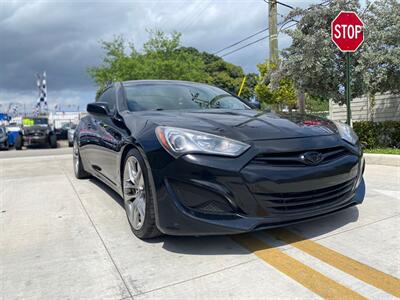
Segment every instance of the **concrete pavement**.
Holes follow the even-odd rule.
[[[48,156],[0,159],[0,297],[7,299],[218,299],[314,298],[362,298],[391,299],[400,296],[400,167],[367,165],[365,176],[367,187],[367,196],[363,204],[329,217],[288,228],[230,237],[176,237],[164,236],[151,241],[140,241],[131,233],[120,198],[111,190],[95,179],[77,180],[73,175],[71,154],[51,155]]]

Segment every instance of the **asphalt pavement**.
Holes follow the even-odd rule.
[[[400,296],[400,167],[367,164],[365,174],[367,193],[364,204],[321,219],[286,228],[233,236],[193,237],[179,237],[165,236],[149,241],[141,241],[132,234],[125,215],[121,198],[96,179],[78,180],[73,176],[71,149],[55,149],[0,152],[0,299],[252,299],[285,298],[310,299],[317,298],[350,299],[394,299]]]

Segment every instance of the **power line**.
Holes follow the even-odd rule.
[[[259,42],[263,40],[264,40],[270,36],[268,35],[266,36],[265,36],[257,40],[247,44],[241,47],[231,51],[221,56],[221,58],[236,52],[242,49]]]
[[[259,42],[264,40],[268,38],[270,36],[268,35],[249,43],[243,46],[229,52],[222,55],[221,58],[231,54],[248,47]],[[285,30],[294,26],[298,24],[296,23],[293,24],[285,28]],[[281,29],[278,31],[282,31],[282,27]]]
[[[268,30],[268,28],[265,28],[243,39],[213,53],[215,55],[223,51],[233,47],[247,40],[248,40],[257,35]],[[299,21],[292,19],[288,19],[290,20],[284,21],[284,20],[278,24],[280,26],[279,32],[290,28],[296,25]],[[249,43],[245,45],[222,55],[220,56],[223,57],[229,55],[247,47],[257,43],[268,38],[270,36],[268,35]],[[308,7],[307,10],[309,10],[316,6],[323,6],[330,3],[333,0],[325,0],[320,3],[313,6]],[[275,1],[279,4],[283,6],[287,7],[291,9],[295,9],[295,8],[285,3],[279,1]],[[283,27],[289,23],[291,22],[296,22],[296,23],[289,26],[283,29]],[[263,0],[266,4],[270,2],[267,0]]]
[[[209,1],[205,2],[205,5],[202,10],[200,10],[196,16],[191,20],[189,22],[182,31],[185,31],[192,26],[197,23],[197,22],[201,17],[203,13],[204,13],[211,3],[211,0],[207,0]]]
[[[287,7],[291,9],[294,9],[294,7],[285,3],[278,1],[275,2],[283,6]],[[270,2],[266,0],[263,0],[265,3],[270,4]]]
[[[267,28],[269,27],[265,28],[241,40],[230,45],[225,47],[225,48],[219,50],[212,54],[214,54],[215,55],[223,51],[239,44],[247,40],[248,40],[253,37],[268,30],[270,28]]]
[[[213,53],[215,55],[216,55],[221,52],[228,49],[233,47],[241,43],[250,39],[255,36],[264,32],[268,30],[269,28],[267,27],[251,35],[244,38],[239,41],[227,46],[226,47],[219,50]],[[280,4],[291,8],[294,9],[294,8],[286,4],[281,2],[276,2]],[[283,18],[285,18],[285,16],[281,14],[278,14]],[[263,0],[264,2],[269,3],[267,0]]]

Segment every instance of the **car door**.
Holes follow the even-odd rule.
[[[93,170],[116,186],[118,185],[119,175],[118,154],[121,149],[122,144],[123,132],[115,118],[117,108],[116,105],[117,97],[115,88],[112,87],[108,89],[99,97],[98,102],[108,103],[109,112],[110,112],[108,116],[91,115],[91,125],[95,130],[98,137],[98,142],[92,145],[89,156]]]

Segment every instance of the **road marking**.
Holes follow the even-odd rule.
[[[284,253],[280,250],[271,246],[264,242],[248,234],[244,234],[231,237],[233,240],[255,254],[258,257],[278,270],[301,284],[313,292],[324,298],[331,299],[366,299],[365,297],[333,280]]]
[[[277,238],[318,259],[334,267],[359,279],[396,297],[400,297],[400,279],[357,261],[344,255],[294,233],[284,229],[275,229],[264,232],[266,234],[270,234]]]

